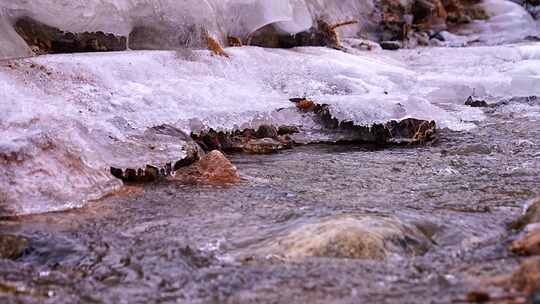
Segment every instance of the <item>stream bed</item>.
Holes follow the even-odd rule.
[[[1,220],[1,232],[27,237],[29,246],[17,260],[0,260],[0,302],[7,303],[314,303],[447,303],[461,299],[486,278],[508,273],[521,261],[506,249],[513,236],[506,226],[521,214],[525,203],[540,193],[540,99],[530,97],[507,100],[483,109],[487,119],[473,123],[478,126],[468,131],[438,130],[439,141],[428,146],[387,148],[359,145],[305,145],[273,155],[227,155],[243,178],[241,184],[219,187],[164,182],[126,188],[122,195],[111,196],[81,209]],[[367,247],[381,250],[375,254],[348,246],[357,235],[339,234],[335,245],[319,239],[329,230],[336,231],[340,227],[359,227],[360,231],[374,231],[375,238],[385,234],[382,247]],[[394,229],[378,234],[386,224]]]

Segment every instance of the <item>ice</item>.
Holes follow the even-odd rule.
[[[181,1],[171,0],[64,0],[42,1],[16,0],[0,0],[0,58],[23,56],[28,55],[28,47],[13,38],[14,30],[9,26],[18,18],[24,16],[30,17],[38,21],[65,31],[73,32],[100,31],[124,36],[128,36],[134,27],[145,27],[158,29],[164,40],[185,41],[198,40],[188,46],[203,47],[204,41],[197,36],[197,31],[192,30],[193,26],[204,29],[217,38],[222,40],[228,35],[244,37],[268,24],[276,24],[277,28],[286,33],[295,34],[310,28],[315,18],[323,17],[331,22],[353,19],[360,21],[361,25],[348,27],[345,32],[352,35],[356,35],[361,26],[375,23],[372,17],[375,6],[371,0],[271,0],[185,0]],[[164,43],[155,48],[172,48]]]
[[[529,43],[503,46],[456,48],[430,48],[389,52],[377,49],[371,52],[353,51],[349,53],[324,48],[266,49],[254,47],[229,48],[230,59],[211,56],[208,51],[195,51],[191,54],[178,51],[140,51],[109,53],[51,55],[17,60],[2,60],[0,67],[0,166],[4,173],[0,178],[0,214],[26,214],[78,207],[118,190],[122,183],[109,173],[110,167],[141,168],[148,164],[158,166],[181,159],[186,153],[182,150],[190,132],[210,127],[221,130],[256,127],[263,123],[301,125],[314,141],[320,134],[310,131],[320,128],[311,118],[296,111],[288,98],[304,96],[329,105],[334,116],[364,126],[411,117],[435,120],[440,128],[467,130],[474,128],[474,121],[483,119],[483,111],[462,105],[470,94],[489,101],[516,96],[540,95],[540,43]],[[0,0],[0,59],[29,56],[29,48],[13,29],[12,24],[18,17],[27,16],[67,31],[101,31],[127,35],[136,26],[156,27],[177,38],[193,26],[203,27],[221,40],[228,34],[244,36],[267,24],[275,24],[280,31],[293,34],[309,28],[317,17],[333,22],[357,19],[361,25],[344,28],[345,35],[356,36],[373,22],[376,7],[371,0],[187,0],[183,1],[163,0],[58,0],[52,1]],[[463,45],[478,39],[486,44],[496,44],[521,39],[535,31],[537,25],[522,8],[503,0],[488,0],[484,3],[493,17],[488,21],[474,22],[462,32],[465,37],[443,32],[450,44]]]
[[[463,102],[468,95],[505,97],[540,94],[539,61],[540,43],[524,45],[452,49],[438,48],[394,52],[378,51],[351,54],[324,48],[299,48],[288,50],[248,47],[227,49],[231,59],[210,56],[208,51],[196,51],[187,59],[172,51],[145,51],[133,52],[51,55],[15,61],[0,66],[0,165],[4,173],[0,179],[0,208],[20,214],[57,210],[79,206],[116,190],[122,184],[108,173],[110,167],[144,167],[145,163],[158,166],[183,158],[184,134],[206,127],[229,130],[237,128],[256,127],[263,123],[302,125],[305,130],[319,127],[309,118],[296,111],[288,98],[305,96],[330,105],[332,113],[341,120],[350,120],[362,125],[409,117],[436,120],[439,127],[465,131],[473,127],[472,121],[483,119],[482,111],[464,106]],[[173,126],[184,133],[170,133],[167,128],[153,128],[164,124]]]
[[[515,42],[519,41],[528,36],[539,36],[538,24],[528,12],[520,5],[510,1],[502,0],[484,0],[479,4],[487,13],[490,16],[488,20],[475,20],[461,30],[459,34],[473,36],[481,43],[491,45]]]

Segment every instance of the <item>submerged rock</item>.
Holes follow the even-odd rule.
[[[345,258],[354,259],[368,259],[383,260],[395,254],[407,256],[423,255],[431,246],[431,241],[416,227],[405,224],[394,218],[366,215],[341,215],[327,218],[308,223],[298,225],[291,229],[283,236],[268,241],[253,251],[255,256],[264,256],[273,255],[280,256],[286,259],[296,259],[310,257]]]
[[[0,259],[11,259],[13,260],[18,258],[23,255],[23,254],[28,248],[28,240],[23,237],[12,235],[0,235]]]
[[[240,181],[240,177],[235,166],[219,151],[215,150],[209,153],[196,162],[189,166],[180,168],[179,170],[175,171],[171,178],[172,180],[187,183],[197,183],[217,185],[221,185],[238,183]]]

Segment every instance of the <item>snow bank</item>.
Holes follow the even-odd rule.
[[[425,86],[419,88],[429,100],[439,102],[450,102],[461,101],[473,94],[482,97],[503,97],[540,95],[540,83],[538,78],[540,59],[540,43],[530,43],[530,44],[490,47],[444,48],[437,48],[417,50],[407,50],[400,52],[397,56],[408,63],[419,73],[418,81]]]
[[[470,121],[484,118],[482,112],[462,105],[466,97],[475,89],[477,95],[511,96],[540,94],[538,72],[540,44],[491,48],[435,49],[393,52],[379,51],[350,54],[323,48],[302,48],[287,50],[248,47],[227,49],[232,59],[213,57],[206,51],[197,51],[188,59],[169,51],[50,55],[4,63],[0,68],[0,164],[4,173],[0,178],[0,211],[22,214],[64,209],[78,206],[118,189],[122,184],[108,173],[110,167],[144,167],[145,163],[158,166],[184,157],[182,134],[152,127],[169,124],[187,133],[205,127],[224,129],[255,127],[263,123],[303,125],[307,132],[319,128],[309,117],[297,113],[288,98],[306,96],[323,103],[328,103],[338,118],[351,120],[364,125],[411,117],[436,120],[439,126],[459,130],[472,128]]]

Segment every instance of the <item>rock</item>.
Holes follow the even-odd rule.
[[[186,157],[183,159],[176,162],[171,170],[175,171],[181,168],[182,167],[188,166],[194,163],[199,160],[200,160],[201,155],[205,154],[204,153],[198,145],[194,142],[189,142],[185,145],[184,149],[186,152]]]
[[[515,253],[522,255],[540,255],[540,227],[526,233],[524,237],[520,239],[513,242],[510,249]]]
[[[381,44],[379,45],[383,48],[381,49],[390,50],[397,50],[401,48],[402,46],[401,42],[397,41],[383,41],[379,43]]]
[[[412,12],[414,16],[415,21],[421,21],[429,18],[432,16],[436,9],[436,5],[431,1],[427,0],[416,0],[413,5]]]
[[[204,151],[219,150],[229,152],[243,152],[255,154],[269,154],[284,149],[292,147],[293,143],[292,139],[285,134],[280,134],[280,131],[275,127],[270,125],[261,125],[257,130],[249,129],[239,130],[231,132],[217,132],[211,129],[200,134],[192,134],[192,137],[200,146]],[[299,129],[291,129],[291,127],[284,127],[281,132],[292,132]]]
[[[219,151],[214,150],[203,157],[197,162],[187,167],[183,167],[173,173],[172,180],[189,183],[197,183],[217,185],[221,185],[238,183],[240,181],[240,177],[235,166]]]
[[[266,242],[260,247],[253,250],[256,256],[276,255],[288,259],[298,259],[308,257],[346,258],[353,259],[368,259],[383,260],[395,254],[411,256],[424,254],[431,246],[430,240],[415,227],[405,224],[394,218],[366,215],[339,215],[298,225],[288,231],[285,235]]]
[[[514,272],[510,279],[507,283],[518,290],[527,293],[531,293],[540,290],[540,257],[534,257],[524,260],[518,269],[518,270]]]
[[[520,230],[524,228],[526,226],[533,223],[540,223],[540,197],[536,198],[536,199],[532,200],[524,215],[523,215],[511,224],[510,227],[512,229]]]
[[[251,45],[269,48],[289,48],[305,46],[324,46],[336,49],[342,49],[341,38],[337,29],[344,26],[358,24],[356,20],[334,23],[330,23],[320,18],[313,27],[308,30],[292,35],[280,32],[271,25],[265,26],[251,34],[248,40],[248,44]]]
[[[12,235],[0,235],[0,259],[10,259],[14,260],[22,256],[24,252],[28,249],[28,243],[29,243],[27,239],[23,237]]]
[[[254,139],[249,141],[244,145],[243,150],[244,152],[254,154],[269,154],[274,153],[285,148],[285,146],[279,141],[275,139],[271,138],[264,138],[260,139]]]
[[[278,138],[278,131],[275,127],[268,125],[261,125],[257,130],[255,134],[256,137],[259,138],[270,138],[274,139]]]
[[[280,126],[278,130],[278,135],[287,135],[291,134],[298,133],[300,132],[299,128],[295,126]]]
[[[340,121],[333,116],[330,106],[326,104],[320,104],[304,98],[293,98],[289,100],[297,105],[296,106],[301,112],[312,112],[315,116],[315,121],[319,123],[325,128],[331,130],[335,130],[350,133],[351,142],[384,144],[407,145],[423,144],[437,139],[436,132],[436,123],[433,121],[428,121],[411,118],[404,119],[400,121],[393,120],[383,124],[374,124],[370,126],[355,125],[353,121]]]
[[[18,33],[34,51],[38,55],[42,54],[63,53],[88,52],[122,51],[127,49],[127,41],[126,37],[118,36],[101,32],[92,32],[76,33],[64,32],[60,29],[49,26],[27,17],[24,17],[17,20],[15,24],[15,29]]]
[[[482,291],[472,291],[468,293],[466,297],[467,302],[474,303],[485,303],[491,301],[491,297],[489,294],[489,293]]]
[[[465,105],[472,107],[487,107],[489,106],[487,102],[483,100],[477,100],[475,99],[471,96],[469,96],[465,103]]]

